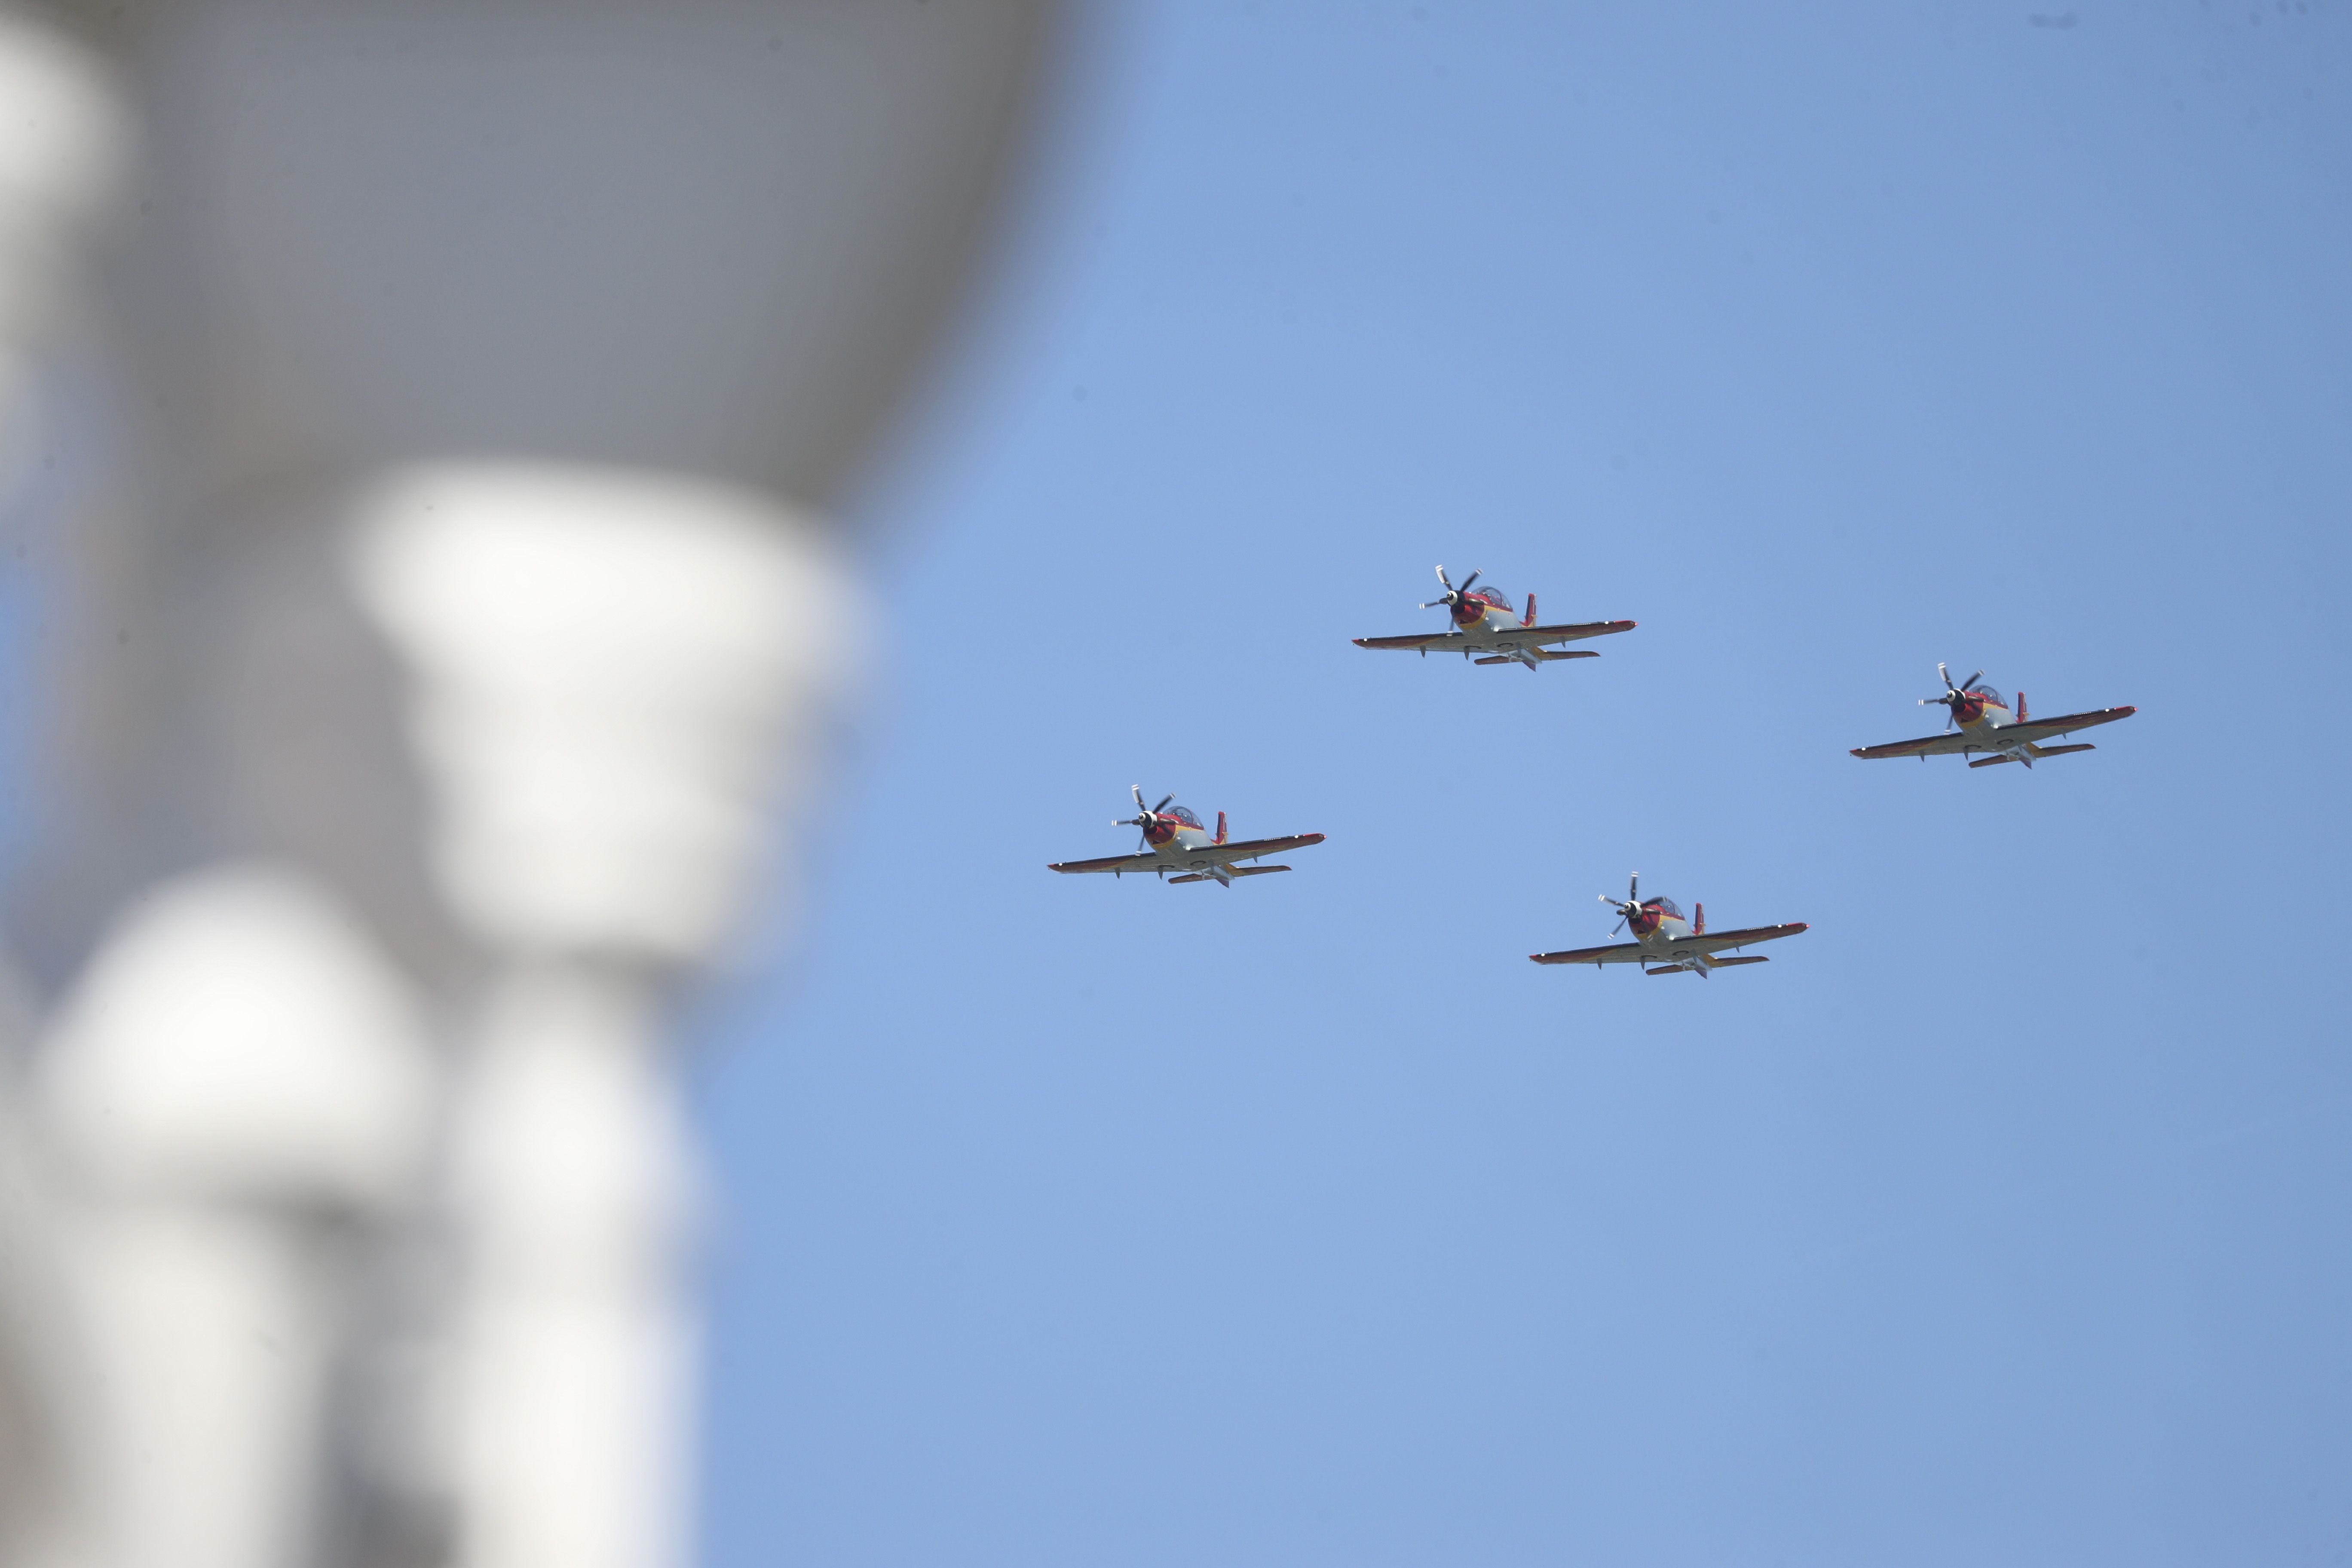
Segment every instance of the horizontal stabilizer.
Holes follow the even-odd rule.
[[[1721,957],[1713,959],[1709,966],[1717,968],[1770,962],[1768,955],[1750,955],[1736,957]],[[1664,968],[1645,968],[1644,973],[1653,975],[1697,972],[1697,964],[1678,964]]]
[[[1601,657],[1598,652],[1590,650],[1555,651],[1538,648],[1528,649],[1536,660],[1546,662],[1579,658],[1591,658]],[[1514,656],[1494,656],[1476,658],[1474,662],[1479,665],[1496,665],[1524,662],[1520,658]]]
[[[2039,756],[2050,756],[2087,751],[2096,749],[2092,743],[2075,743],[2067,745],[2039,747],[2035,748]]]
[[[1226,874],[1229,878],[1238,878],[1287,871],[1292,868],[1286,865],[1236,868],[1229,868]],[[1167,879],[1171,885],[1216,879],[1204,873],[1190,873]]]
[[[1998,754],[1970,761],[1968,765],[1971,768],[1979,768],[2007,763],[2015,760],[2006,754]]]

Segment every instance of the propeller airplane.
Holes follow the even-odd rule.
[[[1768,955],[1717,956],[1725,950],[1793,935],[1808,930],[1807,922],[1795,922],[1709,933],[1706,929],[1703,903],[1696,906],[1693,917],[1685,919],[1673,900],[1662,897],[1640,900],[1637,873],[1630,881],[1628,898],[1621,901],[1601,894],[1601,900],[1617,909],[1621,918],[1612,935],[1630,924],[1635,942],[1530,955],[1532,962],[1546,964],[1635,963],[1652,976],[1691,972],[1706,978],[1714,969],[1769,962]]]
[[[1241,841],[1230,841],[1224,812],[1219,812],[1213,837],[1196,815],[1167,795],[1154,806],[1145,807],[1139,786],[1131,786],[1139,816],[1112,824],[1139,826],[1142,836],[1141,849],[1135,854],[1048,865],[1049,869],[1065,874],[1108,871],[1118,876],[1129,870],[1154,874],[1171,883],[1213,882],[1230,888],[1234,879],[1288,871],[1288,865],[1239,866],[1237,861],[1324,842],[1326,835],[1316,833]]]
[[[2095,749],[2090,742],[2045,747],[2038,742],[2076,730],[2130,718],[2137,709],[2126,706],[2064,715],[2055,719],[2030,721],[2024,692],[2019,692],[2013,711],[1997,689],[1980,683],[1981,670],[1956,685],[1945,664],[1937,667],[1947,689],[1943,695],[1919,700],[1921,705],[1943,705],[1948,710],[1946,731],[1938,735],[1852,750],[1853,756],[1872,760],[1902,756],[1985,752],[1968,763],[1972,769],[2019,762],[2030,769],[2037,759]]]
[[[1629,620],[1546,626],[1536,625],[1536,595],[1529,593],[1524,616],[1515,621],[1507,595],[1492,586],[1473,590],[1481,573],[1475,570],[1457,586],[1452,583],[1442,564],[1435,569],[1445,592],[1439,600],[1422,604],[1418,608],[1444,607],[1449,611],[1450,627],[1444,632],[1353,639],[1358,646],[1370,648],[1450,652],[1458,651],[1481,665],[1521,664],[1532,671],[1542,662],[1599,657],[1590,650],[1555,651],[1542,645],[1586,638],[1632,630],[1637,623]]]

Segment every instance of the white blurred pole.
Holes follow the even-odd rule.
[[[94,228],[119,195],[129,132],[118,81],[99,53],[7,8],[0,8],[0,497],[19,501],[37,467],[44,424],[38,395],[42,367],[71,343],[90,305],[81,286]],[[73,1305],[59,1258],[63,1247],[46,1140],[25,1101],[24,1072],[37,1011],[10,967],[0,994],[0,1568],[72,1568],[89,1561],[99,1511],[91,1497],[96,1445],[90,1404],[97,1383],[73,1328]]]
[[[56,1218],[96,1380],[87,1391],[104,1444],[92,1561],[195,1568],[291,1568],[314,1561],[328,1474],[318,1411],[354,1336],[364,1250],[412,1200],[430,1108],[429,1048],[406,984],[332,896],[289,867],[221,867],[158,887],[124,918],[58,1017],[41,1065],[39,1105],[58,1158]]]
[[[455,1563],[484,1568],[636,1568],[678,1559],[685,1519],[675,1466],[648,1458],[684,1452],[694,1321],[681,1283],[695,1186],[660,1008],[671,982],[723,941],[761,860],[773,811],[797,816],[852,631],[840,609],[848,587],[824,535],[757,495],[663,477],[541,467],[452,468],[394,475],[360,499],[349,553],[362,597],[413,673],[408,723],[430,787],[427,857],[443,898],[496,963],[465,1028],[450,1136],[449,1209],[459,1242],[460,1300],[451,1328],[446,1439],[458,1505]]]
[[[639,990],[590,966],[547,963],[507,976],[483,1013],[460,1128],[459,1199],[466,1216],[470,1269],[456,1329],[452,1450],[458,1494],[468,1501],[453,1562],[508,1568],[627,1568],[677,1560],[687,1532],[680,1472],[667,1462],[688,1448],[695,1323],[679,1269],[691,1214],[689,1160],[660,1026]]]

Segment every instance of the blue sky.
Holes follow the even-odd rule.
[[[876,647],[793,955],[730,982],[703,1009],[698,1094],[716,1166],[703,1554],[711,1564],[2320,1563],[2352,1556],[2352,1085],[2338,939],[2352,404],[2352,13],[2305,4],[2013,7],[1517,5],[1124,4],[1090,17],[1021,229],[961,356],[869,496]],[[1528,672],[1360,651],[1349,637],[1423,629],[1434,562],[1541,596],[1546,619],[1636,618],[1598,659]],[[2090,752],[2034,770],[1852,760],[1846,748],[1929,732],[1938,658],[2054,711],[2138,703]],[[1225,889],[1051,877],[1045,861],[1124,851],[1130,783],[1261,833],[1326,831],[1289,874]],[[1807,920],[1813,930],[1710,982],[1529,965],[1527,952],[1602,941],[1632,870],[1722,924]]]

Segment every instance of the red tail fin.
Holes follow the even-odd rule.
[[[1226,815],[1221,810],[1218,815],[1217,827],[1214,843],[1222,845],[1227,841],[1227,828]]]
[[[1537,612],[1535,593],[1529,592],[1528,598],[1526,609],[1521,624],[1524,627],[1535,626]]]
[[[1705,934],[1705,923],[1704,906],[1702,902],[1695,904],[1694,925],[1694,934]]]
[[[2023,723],[2027,719],[2027,701],[2025,693],[2021,689],[2017,694],[2018,700],[2016,716],[2019,722]]]

